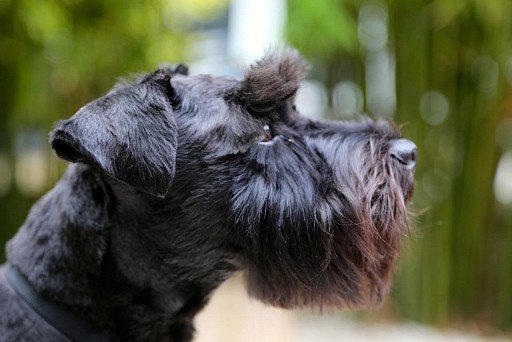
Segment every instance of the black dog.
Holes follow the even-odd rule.
[[[49,140],[58,156],[74,163],[54,188],[34,206],[20,232],[8,243],[8,265],[0,268],[0,340],[7,341],[115,340],[188,341],[193,337],[193,317],[206,304],[213,290],[235,271],[244,269],[250,294],[268,304],[282,307],[345,308],[366,307],[378,304],[389,289],[406,217],[406,205],[412,194],[416,150],[413,143],[401,138],[395,127],[384,121],[345,122],[313,121],[300,116],[293,104],[294,96],[307,69],[304,61],[292,50],[269,54],[250,68],[243,80],[205,75],[188,76],[184,66],[158,70],[130,84],[118,85],[106,95],[81,108],[71,119],[58,123]]]

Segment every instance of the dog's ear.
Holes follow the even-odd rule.
[[[116,88],[106,95],[81,108],[71,119],[59,122],[50,135],[50,143],[60,158],[73,162],[82,162],[98,168],[108,175],[154,196],[163,197],[168,191],[175,172],[175,164],[177,140],[177,130],[170,101],[173,93],[168,75],[161,73],[151,75],[132,85]]]
[[[248,69],[242,82],[239,94],[242,103],[246,105],[249,111],[255,114],[266,114],[274,112],[282,103],[294,95],[299,87],[300,83],[307,73],[308,65],[296,50],[288,48],[281,52],[273,51],[268,52],[263,58],[256,62]]]

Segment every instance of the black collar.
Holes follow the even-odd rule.
[[[97,342],[106,342],[111,340],[108,337],[93,329],[86,323],[78,319],[47,299],[38,294],[24,275],[14,266],[8,264],[6,270],[6,279],[15,291],[27,304],[35,313],[69,339],[73,341],[80,342],[92,341]]]

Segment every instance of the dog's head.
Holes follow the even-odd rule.
[[[115,87],[111,92],[81,109],[74,117],[58,124],[51,136],[51,144],[59,156],[69,161],[86,163],[97,169],[99,173],[139,191],[149,198],[158,197],[169,207],[167,228],[170,235],[188,216],[191,227],[187,233],[187,249],[175,247],[185,237],[175,237],[159,249],[160,253],[167,249],[174,258],[177,251],[192,251],[196,246],[205,252],[194,254],[193,265],[207,265],[215,250],[229,249],[246,271],[250,293],[267,303],[288,308],[305,306],[318,307],[359,307],[377,304],[388,290],[395,263],[399,253],[401,235],[407,219],[406,205],[412,195],[415,145],[401,138],[396,128],[387,122],[366,120],[360,122],[318,121],[303,118],[294,105],[294,97],[308,67],[296,52],[288,50],[282,53],[271,53],[250,67],[242,80],[205,75],[189,76],[184,67],[161,69],[131,84]],[[204,269],[205,273],[219,271],[220,263],[213,264],[212,269]]]

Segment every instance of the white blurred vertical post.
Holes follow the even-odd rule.
[[[282,44],[284,36],[284,27],[286,20],[287,8],[286,0],[233,0],[230,8],[228,30],[228,55],[234,62],[240,65],[245,65],[250,63],[262,55],[266,49]]]
[[[366,55],[365,67],[366,77],[366,100],[367,110],[372,114],[382,115],[392,117],[396,109],[396,87],[395,74],[396,70],[394,54],[390,50],[388,43],[388,18],[387,7],[383,2],[376,0],[367,0],[362,5],[359,12],[358,25],[358,33],[361,46]]]
[[[270,342],[293,341],[297,340],[294,313],[266,306],[259,302],[248,298],[240,275],[230,279],[217,290],[210,303],[197,319],[197,332],[196,341],[201,342],[240,341],[249,342],[263,341]],[[227,55],[229,62],[241,70],[264,54],[267,49],[281,45],[284,40],[284,28],[287,13],[286,0],[232,0],[228,20]]]

